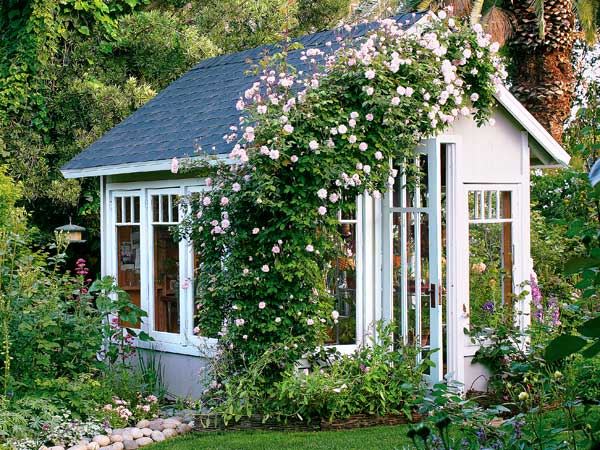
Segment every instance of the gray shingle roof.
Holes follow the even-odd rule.
[[[260,60],[266,52],[275,53],[277,46],[264,46],[232,54],[224,55],[204,60],[171,84],[143,106],[63,166],[61,170],[76,171],[132,163],[143,163],[193,155],[197,145],[201,145],[204,151],[214,154],[225,154],[230,152],[232,144],[226,144],[222,136],[227,133],[230,125],[237,124],[239,113],[235,107],[236,101],[255,80],[257,76],[247,74],[248,69]],[[339,30],[312,33],[297,40],[306,48],[324,48],[327,41],[335,42],[336,37],[343,33]],[[422,15],[404,14],[394,18],[403,26],[408,27],[417,21]],[[359,37],[375,27],[376,23],[357,25],[350,32],[352,36]],[[290,53],[290,62],[301,70],[300,51]]]

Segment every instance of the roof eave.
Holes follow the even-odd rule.
[[[520,124],[543,150],[544,150],[552,160],[544,161],[544,165],[539,167],[568,167],[571,157],[555,139],[550,134],[533,116],[508,90],[505,86],[500,86],[495,96],[497,100]]]

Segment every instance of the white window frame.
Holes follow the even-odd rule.
[[[183,196],[197,192],[201,192],[207,189],[203,179],[183,179],[136,182],[116,183],[104,182],[103,198],[101,216],[106,219],[105,232],[101,237],[105,241],[102,246],[108,262],[103,267],[102,276],[111,276],[117,278],[118,262],[116,208],[116,197],[131,196],[140,196],[140,304],[142,309],[148,313],[148,317],[143,319],[139,330],[147,333],[155,340],[151,341],[135,340],[136,347],[179,354],[197,356],[211,356],[215,350],[216,339],[193,335],[194,310],[193,247],[191,242],[181,241],[179,245],[180,333],[159,332],[154,330],[153,277],[153,231],[151,201],[152,195],[169,193]],[[184,290],[182,281],[188,278],[191,286]],[[185,213],[180,205],[179,210],[180,219]]]

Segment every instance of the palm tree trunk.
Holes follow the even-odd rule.
[[[575,77],[571,60],[575,35],[575,17],[573,11],[573,0],[546,0],[544,4],[545,34],[541,37],[536,18],[535,11],[528,1],[516,0],[511,7],[515,23],[515,31],[511,40],[509,49],[512,57],[511,68],[512,90],[515,95],[546,129],[561,143],[564,123],[570,114],[575,84]]]

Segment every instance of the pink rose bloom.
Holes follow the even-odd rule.
[[[373,79],[375,76],[375,71],[371,69],[365,71],[365,77],[368,79]]]
[[[177,158],[175,156],[171,161],[171,171],[173,174],[177,174],[179,169],[179,162]]]
[[[290,159],[292,163],[296,163],[298,160],[298,156],[296,155],[292,155],[290,158]]]
[[[327,208],[323,206],[320,206],[318,209],[318,213],[321,215],[325,215],[327,212]]]
[[[262,310],[263,309],[266,307],[266,303],[263,301],[261,301],[260,303],[259,301],[258,308]]]
[[[232,188],[233,191],[235,192],[239,192],[241,188],[241,185],[240,184],[236,182],[237,183],[233,183]]]
[[[272,252],[275,254],[279,254],[281,251],[279,246],[275,245],[272,248]]]
[[[319,147],[319,145],[317,141],[316,140],[312,140],[309,142],[309,146],[310,150],[317,150]]]
[[[260,229],[259,231],[259,228],[255,227],[254,229],[253,227],[252,234],[254,234],[255,235],[259,233]]]
[[[313,245],[309,244],[306,247],[306,251],[309,252],[313,252],[314,250],[314,249]]]
[[[262,272],[266,273],[270,271],[270,270],[269,266],[265,264],[261,268]]]

